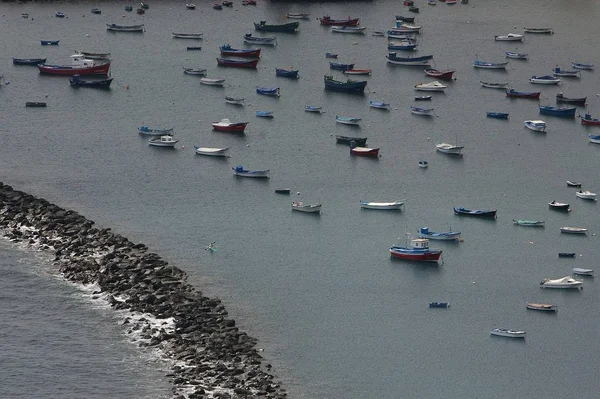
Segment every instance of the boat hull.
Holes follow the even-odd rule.
[[[475,217],[482,218],[490,218],[492,219],[496,218],[496,210],[472,210],[464,208],[459,208],[455,207],[454,209],[454,213],[458,215]]]
[[[218,67],[219,66],[227,67],[244,68],[251,68],[255,69],[257,66],[259,60],[257,59],[245,61],[234,60],[219,58],[217,58]]]
[[[402,206],[403,206],[403,202],[398,201],[385,203],[377,202],[373,202],[361,201],[361,208],[363,209],[380,210],[401,210]]]
[[[379,148],[353,147],[350,151],[352,155],[367,157],[377,158],[379,154]]]
[[[367,141],[367,137],[355,137],[336,135],[336,142],[338,143],[350,145],[354,145],[359,147],[363,147],[365,146]]]
[[[275,25],[270,25],[262,22],[260,23],[254,23],[255,30],[259,31],[272,32],[294,33],[299,27],[299,22],[294,22],[285,24]]]
[[[433,55],[430,55],[418,57],[397,57],[395,53],[391,53],[386,56],[387,62],[393,64],[397,65],[414,66],[420,66],[429,65],[433,59]]]
[[[221,125],[218,123],[213,123],[212,126],[215,131],[226,132],[228,132],[243,133],[248,123],[246,122],[241,122],[239,123],[232,123],[228,125]]]
[[[397,247],[394,246],[389,249],[390,255],[392,257],[398,259],[414,261],[427,262],[438,262],[441,256],[442,252],[441,250],[430,250],[422,251],[414,250],[409,248]]]
[[[61,75],[69,76],[72,75],[108,75],[110,67],[110,62],[107,63],[90,67],[63,66],[55,65],[49,65],[43,64],[38,66],[39,71],[44,74]]]

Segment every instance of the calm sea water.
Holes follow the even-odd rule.
[[[589,278],[580,292],[543,291],[539,280],[567,276],[573,267],[596,268],[600,257],[598,204],[577,199],[565,180],[578,180],[590,191],[600,192],[600,146],[588,143],[587,134],[598,131],[582,127],[578,121],[538,115],[538,104],[553,104],[558,90],[570,97],[588,96],[588,111],[600,116],[598,72],[583,71],[580,79],[564,80],[559,88],[529,85],[529,76],[548,74],[556,64],[569,70],[571,61],[598,64],[595,35],[581,35],[596,30],[599,4],[581,1],[516,1],[420,6],[417,23],[423,25],[417,54],[434,54],[435,68],[456,68],[456,80],[429,104],[439,117],[425,119],[409,114],[416,83],[430,81],[420,69],[386,65],[386,38],[371,36],[370,31],[391,28],[395,14],[410,14],[399,2],[305,3],[268,3],[215,11],[206,3],[189,12],[181,2],[155,2],[143,17],[123,11],[124,3],[1,4],[0,72],[10,84],[0,88],[2,107],[0,175],[3,182],[81,213],[101,225],[142,243],[189,273],[191,282],[207,294],[220,297],[238,323],[255,338],[293,398],[397,398],[498,397],[559,398],[575,392],[579,398],[596,398],[600,384],[588,374],[598,368],[598,285]],[[16,397],[26,378],[30,396],[71,397],[163,397],[169,394],[164,365],[130,343],[116,315],[85,300],[84,292],[55,277],[50,263],[5,243],[1,251],[2,344],[8,360],[0,364],[1,396]],[[64,63],[75,50],[111,52],[114,83],[110,92],[70,88],[66,78],[39,75],[35,68],[11,66],[11,57],[47,57],[49,63]],[[277,34],[278,46],[264,48],[257,71],[217,68],[218,45],[243,47],[242,38],[259,19],[277,23],[286,12],[311,12],[296,35]],[[433,230],[462,230],[464,243],[431,243],[444,250],[442,266],[430,266],[390,260],[387,248],[424,225]],[[331,73],[324,52],[339,52],[339,61],[374,70],[364,97],[323,92],[322,75]],[[154,127],[174,127],[181,146],[173,151],[152,148],[135,132],[142,123]],[[335,18],[359,16],[368,31],[364,36],[334,34],[315,19],[328,13]],[[346,146],[335,145],[335,134],[368,136],[368,146],[382,148],[379,160],[351,157]],[[502,91],[480,88],[479,80],[511,83],[518,91],[542,90],[540,102],[507,99]],[[529,52],[528,61],[511,60],[507,71],[475,70],[472,60],[503,61],[505,51]],[[523,26],[554,27],[554,35],[527,35],[524,43],[494,42],[493,36],[522,31]],[[245,137],[212,132],[209,123],[224,118],[250,121]],[[360,211],[359,200],[379,201],[406,200],[405,211],[397,213]],[[462,218],[452,215],[452,206],[499,209],[497,221]],[[228,79],[225,88],[201,86],[197,77],[182,74],[182,66],[208,68],[208,76]],[[271,169],[269,182],[234,178],[230,169],[239,163],[250,169]],[[323,202],[323,213],[319,217],[291,212],[292,199]],[[193,146],[230,146],[231,158],[222,160],[194,155]],[[525,342],[489,337],[489,329],[496,327],[522,329],[528,332]],[[186,52],[189,41],[173,39],[171,32],[204,32],[201,52]],[[116,34],[105,31],[105,23],[145,23],[144,34]],[[464,144],[464,157],[454,158],[435,152],[435,142]],[[524,309],[526,300],[557,304],[556,316]],[[542,118],[548,123],[547,135],[534,134],[523,127],[523,120]],[[300,69],[301,78],[294,81],[274,77],[275,66]],[[543,230],[514,227],[512,219],[546,220]],[[560,226],[583,226],[591,231],[586,237],[560,235]],[[363,117],[360,128],[336,125],[334,115]],[[546,205],[551,200],[571,202],[572,213],[552,213]],[[254,86],[281,87],[280,99],[257,96]],[[389,113],[367,107],[369,98],[392,103]],[[247,107],[236,107],[224,103],[224,96],[246,97]],[[511,112],[509,121],[486,119],[485,111]],[[318,115],[303,112],[304,104],[322,105],[326,113]],[[427,309],[429,301],[450,301],[450,309]],[[46,109],[25,109],[25,101],[47,101]],[[255,118],[255,110],[274,110],[273,120]],[[275,195],[276,187],[291,187],[293,197]],[[61,40],[58,47],[40,46],[39,39]],[[560,251],[577,252],[577,259],[557,259]],[[202,250],[216,240],[217,253]],[[429,161],[429,169],[417,168],[421,158]],[[54,18],[57,9],[67,13],[67,19]],[[91,7],[102,8],[101,16],[89,13]]]

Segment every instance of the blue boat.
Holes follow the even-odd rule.
[[[291,78],[299,78],[299,71],[297,70],[289,70],[278,68],[276,68],[276,76]]]
[[[59,40],[41,40],[41,45],[57,45],[59,44]]]
[[[338,58],[338,54],[332,53],[327,52],[326,54],[325,52],[325,57],[328,58],[336,59]]]
[[[429,55],[417,57],[398,57],[395,52],[391,52],[386,56],[387,62],[398,65],[415,66],[420,66],[429,65],[433,59],[433,55]]]
[[[497,112],[487,112],[487,117],[489,118],[504,119],[508,119],[509,113]]]
[[[55,14],[56,17],[60,18],[64,18],[65,16],[64,12],[59,11],[58,10]]]
[[[310,112],[321,113],[323,112],[321,106],[318,106],[306,105],[304,108],[305,111]]]
[[[273,112],[274,111],[256,111],[256,115],[257,117],[272,118],[274,117]]]
[[[475,60],[474,62],[473,60],[473,67],[477,68],[492,69],[506,69],[508,62],[504,62],[496,63],[483,61],[479,60]]]
[[[506,51],[505,54],[507,58],[518,59],[523,59],[523,60],[528,58],[528,53],[521,53]]]
[[[473,210],[462,207],[454,207],[454,213],[460,215],[472,216],[476,217],[489,218],[496,218],[496,210]]]
[[[244,35],[244,42],[248,44],[265,45],[273,45],[273,46],[277,44],[276,38],[275,36],[263,37],[255,37],[250,33]]]
[[[259,94],[269,96],[279,97],[280,95],[280,88],[278,87],[274,88],[256,87],[256,92]]]
[[[572,62],[572,67],[576,69],[591,70],[595,69],[593,64],[586,64],[582,63]]]
[[[461,232],[455,232],[451,231],[447,232],[436,232],[430,231],[428,227],[422,227],[418,232],[419,238],[426,238],[432,240],[439,240],[452,241],[459,240]]]
[[[417,45],[414,41],[410,40],[407,40],[400,43],[398,43],[390,42],[387,47],[389,51],[390,50],[411,51],[416,49]]]
[[[332,76],[327,76],[327,74],[324,78],[325,89],[327,90],[343,92],[350,93],[354,93],[363,94],[368,81],[354,81],[349,79],[345,82],[334,80]]]
[[[258,23],[254,23],[255,28],[257,31],[276,32],[294,33],[298,29],[300,22],[294,22],[283,24],[267,24],[266,21],[261,21]]]
[[[388,39],[393,39],[410,40],[415,39],[417,33],[413,32],[403,31],[393,30],[389,30],[386,32]]]
[[[430,302],[429,305],[430,308],[446,308],[450,307],[450,304],[447,302]]]
[[[539,110],[540,114],[552,115],[555,116],[569,118],[574,118],[576,111],[576,107],[567,107],[569,108],[562,107],[546,106],[540,105]]]
[[[81,79],[80,75],[76,75],[78,74],[72,76],[69,81],[71,86],[76,87],[89,87],[94,88],[109,89],[112,82],[114,78],[109,78],[98,80],[87,80]]]
[[[330,69],[337,70],[345,71],[346,70],[352,70],[355,64],[345,64],[341,63],[329,62],[330,66]]]
[[[383,102],[379,101],[371,100],[369,102],[370,107],[380,109],[390,110],[390,104],[388,103]]]

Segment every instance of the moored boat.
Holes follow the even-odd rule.
[[[144,24],[134,25],[126,25],[110,24],[106,24],[107,28],[108,31],[119,32],[143,32],[144,30]]]
[[[276,68],[275,71],[277,76],[289,78],[295,78],[295,79],[299,78],[299,70]]]
[[[531,227],[542,227],[546,226],[544,221],[534,220],[525,220],[521,219],[519,220],[513,220],[513,223],[517,225]]]
[[[508,85],[508,83],[502,83],[488,82],[480,81],[480,85],[483,87],[487,88],[502,89],[507,89]]]
[[[587,98],[588,97],[578,98],[573,98],[565,97],[562,92],[560,92],[556,94],[556,102],[559,103],[563,103],[579,105],[583,106],[586,104]]]
[[[336,142],[342,144],[346,144],[352,146],[352,145],[362,147],[366,146],[367,138],[368,137],[354,137],[348,136],[336,135]]]
[[[110,60],[111,53],[88,52],[84,51],[78,51],[79,55],[80,54],[85,58],[96,60]]]
[[[343,74],[350,75],[371,75],[373,70],[365,68],[361,69],[357,69],[351,68],[353,69],[343,70],[342,72]]]
[[[260,87],[256,87],[256,90],[257,94],[268,96],[277,97],[281,96],[280,95],[280,89],[279,87],[271,88]]]
[[[509,115],[509,113],[499,112],[488,112],[490,111],[486,112],[486,116],[489,118],[500,119],[508,119]]]
[[[526,332],[524,331],[515,330],[502,328],[495,328],[490,331],[491,335],[506,337],[511,338],[522,338],[524,339],[526,335]]]
[[[596,118],[592,118],[591,114],[589,112],[585,112],[587,113],[583,116],[579,116],[581,117],[581,124],[583,125],[600,126],[600,119]]]
[[[553,73],[554,76],[567,77],[580,77],[580,70],[577,69],[573,70],[564,70],[560,68],[558,66],[554,68]]]
[[[401,210],[404,202],[400,201],[384,202],[372,202],[361,200],[360,203],[361,209],[382,210]]]
[[[160,129],[151,128],[145,125],[138,128],[138,133],[142,135],[149,136],[155,136],[172,135],[174,131],[174,128]]]
[[[574,258],[576,254],[575,252],[559,252],[558,255],[558,257],[565,257]]]
[[[561,211],[568,211],[570,210],[570,206],[568,203],[564,203],[556,201],[553,200],[552,202],[548,203],[550,209],[560,210]]]
[[[449,70],[439,70],[431,68],[424,70],[424,73],[429,76],[434,77],[441,80],[451,80],[453,79],[453,75],[456,71],[451,69]]]
[[[225,98],[225,102],[229,104],[238,105],[244,105],[245,99],[243,98],[237,98],[226,96]]]
[[[485,210],[469,209],[462,207],[454,207],[454,213],[458,215],[472,216],[476,217],[485,218],[496,218],[496,214],[497,212],[495,209],[491,210]]]
[[[217,57],[217,62],[218,66],[230,67],[241,68],[251,68],[255,69],[260,59],[242,60],[238,60],[221,58]]]
[[[249,170],[245,169],[242,165],[238,165],[234,167],[232,167],[233,172],[235,176],[255,178],[269,178],[270,171],[268,170]]]
[[[151,146],[174,148],[175,144],[179,141],[174,139],[171,135],[162,135],[164,136],[159,136],[153,137],[148,140],[148,144]]]
[[[464,147],[463,146],[459,146],[447,143],[438,143],[435,145],[437,150],[443,153],[449,154],[452,155],[462,155],[461,153]]]
[[[59,40],[41,40],[41,45],[45,46],[48,45],[57,45],[59,44]]]
[[[359,18],[336,19],[332,19],[331,17],[327,15],[319,19],[321,25],[330,26],[358,26],[359,24]]]
[[[434,108],[424,108],[412,106],[410,106],[412,115],[413,114],[423,116],[433,116],[435,115],[434,111]]]
[[[205,76],[207,72],[207,70],[202,68],[188,68],[184,67],[183,70],[185,74],[195,75],[200,76]]]
[[[47,107],[47,103],[45,102],[26,102],[25,105],[27,107]]]
[[[587,234],[588,230],[587,228],[577,227],[564,226],[560,228],[560,232],[562,233],[569,234],[580,234],[582,235]]]
[[[524,121],[525,128],[526,127],[531,130],[539,132],[545,132],[546,128],[546,124],[545,121],[541,120],[528,120]]]
[[[512,88],[507,88],[505,92],[506,92],[506,96],[512,98],[522,98],[535,99],[539,99],[541,92],[523,92],[517,91]]]
[[[94,88],[109,89],[112,82],[113,78],[100,79],[96,80],[87,80],[81,79],[80,75],[73,75],[69,80],[71,86],[76,87],[87,87]]]
[[[425,95],[423,96],[415,96],[414,99],[416,101],[430,101],[432,99],[432,95]]]
[[[318,202],[314,203],[307,203],[300,201],[294,201],[291,205],[293,210],[308,213],[320,213],[322,206],[322,204]]]
[[[286,18],[291,19],[310,19],[310,14],[308,13],[286,13]]]
[[[200,46],[188,46],[185,48],[189,51],[199,51],[203,48]]]
[[[206,147],[200,147],[194,146],[196,154],[201,155],[217,157],[228,157],[228,152],[229,148],[225,147],[220,148]]]
[[[335,120],[337,123],[349,125],[353,125],[358,126],[360,122],[362,119],[361,118],[351,117],[340,116],[336,115]]]
[[[226,56],[231,56],[249,58],[260,58],[261,49],[242,49],[232,48],[228,43],[219,47],[221,55]]]
[[[13,58],[13,64],[16,65],[33,65],[33,66],[45,63],[47,59],[45,58],[30,58],[26,59],[22,58]]]
[[[572,268],[573,274],[584,276],[593,276],[593,269],[579,268]]]
[[[580,190],[576,192],[575,195],[579,198],[587,200],[591,200],[595,201],[597,196],[597,194],[587,190],[583,191],[584,190]]]
[[[265,111],[257,110],[256,112],[256,116],[258,117],[269,118],[274,118],[273,111]]]
[[[582,185],[582,183],[574,181],[567,180],[566,183],[568,187],[581,187]]]
[[[510,33],[506,35],[495,35],[494,37],[495,41],[522,41],[524,36],[523,34]]]
[[[388,50],[392,50],[397,51],[395,50],[404,51],[410,51],[415,50],[417,46],[416,42],[410,39],[407,39],[400,42],[389,42],[387,48]]]
[[[353,155],[366,157],[377,158],[379,155],[379,148],[374,148],[364,147],[354,146],[352,143],[350,146],[350,153]]]
[[[544,75],[540,76],[536,75],[533,75],[529,80],[531,84],[536,84],[553,85],[561,83],[561,79],[555,77],[550,75]]]
[[[553,116],[569,118],[574,118],[576,111],[576,107],[567,107],[569,108],[562,107],[546,106],[540,105],[539,110],[540,114],[552,115]]]
[[[528,53],[522,53],[506,51],[505,54],[507,58],[517,59],[521,59],[524,60],[528,58]]]
[[[524,30],[525,33],[544,34],[553,34],[554,32],[552,28],[544,27],[537,28],[535,27],[525,27]]]
[[[450,304],[447,302],[430,302],[429,305],[430,308],[446,308],[450,307]]]
[[[432,81],[434,82],[426,83],[420,83],[414,86],[415,90],[420,91],[428,91],[443,92],[448,86],[443,84],[438,81]]]
[[[582,288],[583,282],[582,280],[576,280],[569,276],[565,276],[565,277],[557,279],[550,279],[546,278],[540,282],[540,286],[544,288],[565,289],[578,289]]]
[[[107,75],[110,68],[110,61],[102,62],[97,62],[93,60],[84,58],[81,54],[76,54],[71,56],[71,65],[56,65],[42,64],[38,65],[39,73],[58,75]]]
[[[391,257],[406,260],[428,262],[438,262],[442,254],[442,250],[432,249],[429,248],[429,239],[418,238],[410,240],[411,246],[390,246],[389,251]]]
[[[420,160],[418,163],[419,167],[422,168],[427,168],[429,166],[428,161],[424,160]]]
[[[582,63],[572,62],[572,67],[577,69],[588,70],[592,70],[594,69],[594,65],[592,64],[586,64]]]
[[[295,32],[299,27],[300,22],[293,22],[282,24],[267,24],[266,21],[261,21],[258,23],[254,23],[255,30],[259,31],[272,32],[278,32],[291,33]]]
[[[380,101],[370,100],[369,103],[370,107],[378,109],[390,110],[390,104],[385,102]]]
[[[331,76],[326,75],[324,78],[324,85],[326,90],[350,93],[363,94],[366,86],[368,81],[356,81],[348,79],[346,82],[336,80]]]
[[[489,62],[478,60],[474,60],[472,64],[474,65],[472,66],[476,68],[491,69],[505,69],[508,64],[508,62]]]
[[[96,8],[92,8],[91,11],[94,14],[100,14],[103,12],[100,9]]]
[[[419,238],[426,238],[432,240],[455,241],[460,240],[461,232],[453,231],[442,232],[438,232],[430,231],[428,227],[422,227],[418,232]]]
[[[224,118],[219,122],[213,122],[212,125],[213,129],[217,131],[243,133],[245,129],[249,122],[231,122],[228,118]]]
[[[589,134],[588,137],[589,141],[592,143],[596,144],[600,144],[600,135],[595,135]]]
[[[543,311],[556,312],[557,310],[557,305],[545,304],[529,302],[526,302],[526,307],[527,309]]]
[[[322,108],[321,106],[305,105],[304,109],[306,112],[323,113]]]
[[[397,65],[414,66],[418,66],[429,65],[433,59],[433,55],[429,55],[417,57],[398,57],[395,52],[391,52],[386,56],[387,62],[393,64]]]
[[[353,68],[355,64],[348,64],[333,62],[329,62],[330,66],[330,69],[344,71],[353,69]]]
[[[327,52],[326,54],[325,52],[325,57],[327,58],[336,59],[338,58],[338,54]]]
[[[289,188],[276,188],[275,191],[275,193],[279,194],[283,194],[288,195],[291,193],[291,189]]]
[[[244,42],[248,44],[263,45],[275,45],[277,44],[276,37],[274,36],[260,37],[251,36],[253,34],[249,33],[244,35]]]
[[[340,33],[355,34],[364,34],[366,27],[354,26],[332,26],[331,29],[332,32]]]
[[[225,79],[215,78],[208,78],[204,77],[200,79],[200,83],[205,85],[216,86],[223,86],[225,82]]]
[[[172,32],[172,34],[174,38],[187,39],[193,39],[198,40],[203,39],[203,33],[188,33],[176,32]]]

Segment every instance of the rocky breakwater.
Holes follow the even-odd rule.
[[[0,182],[0,228],[6,238],[52,252],[63,276],[73,283],[96,284],[99,288],[93,295],[107,299],[112,307],[133,312],[125,323],[142,337],[141,345],[160,350],[172,361],[168,376],[173,380],[173,398],[286,398],[287,394],[269,371],[271,366],[266,364],[256,348],[256,340],[238,329],[234,320],[227,318],[228,314],[220,300],[206,297],[187,282],[187,274],[182,270],[169,264],[142,244],[135,244],[108,229],[95,228],[93,222],[73,211],[63,209],[45,200],[14,189]],[[152,318],[159,323],[147,323],[147,318]],[[132,316],[143,314],[137,318]]]

